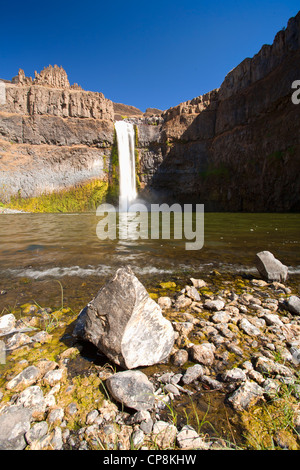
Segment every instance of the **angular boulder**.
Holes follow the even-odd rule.
[[[271,252],[267,251],[263,251],[256,254],[256,267],[263,279],[269,282],[277,281],[278,282],[285,282],[288,276],[288,267],[283,264],[277,259],[274,256]]]
[[[103,286],[93,300],[83,309],[78,318],[73,334],[75,336],[91,342],[111,360],[116,364],[126,369],[131,369],[143,366],[147,366],[162,362],[169,356],[173,347],[175,335],[171,322],[164,318],[160,307],[155,301],[151,299],[146,290],[128,266],[118,270],[112,279]]]

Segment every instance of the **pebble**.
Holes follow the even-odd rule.
[[[223,301],[219,300],[206,300],[204,304],[204,307],[209,310],[218,311],[223,310],[225,304]]]
[[[204,441],[199,435],[191,426],[187,425],[185,425],[177,435],[177,443],[180,449],[184,450],[199,449],[204,450],[208,450],[210,446],[206,443]]]
[[[182,379],[182,382],[187,385],[195,381],[200,376],[204,374],[204,370],[202,366],[199,364],[195,364],[195,365],[188,368],[185,373]]]
[[[136,449],[147,448],[148,440],[154,440],[158,448],[201,449],[213,448],[212,443],[187,425],[180,429],[161,418],[169,407],[181,402],[177,399],[184,394],[221,392],[232,409],[241,412],[269,397],[276,397],[284,385],[292,385],[295,397],[300,395],[300,386],[297,391],[295,369],[300,364],[300,318],[287,307],[287,301],[271,297],[283,292],[293,299],[290,291],[282,284],[253,280],[248,283],[247,291],[240,296],[225,288],[216,295],[196,291],[206,286],[194,279],[192,287],[186,286],[175,301],[170,296],[157,299],[162,308],[169,309],[177,315],[172,319],[178,342],[170,358],[170,369],[166,369],[167,362],[161,366],[165,372],[146,378],[152,397],[145,407],[134,407],[139,400],[135,395],[135,404],[125,412],[119,411],[117,406],[108,400],[99,401],[82,419],[78,413],[82,407],[80,401],[70,401],[63,407],[61,403],[60,390],[66,391],[66,396],[74,391],[74,385],[65,386],[67,361],[79,353],[77,347],[69,348],[57,357],[57,362],[44,359],[32,365],[24,359],[18,365],[25,368],[14,376],[10,375],[5,388],[13,396],[10,402],[3,400],[4,389],[0,394],[0,448],[19,449],[57,449],[70,448],[86,450],[98,445],[101,431],[107,438],[107,449],[130,449],[130,441]],[[0,317],[0,335],[5,331],[12,335],[3,334],[7,349],[16,350],[19,346],[39,347],[36,343],[51,342],[53,336],[44,331],[23,334],[24,325],[10,314]],[[130,374],[126,400],[133,400],[133,391],[137,385],[135,375],[141,371],[123,371]],[[75,432],[65,428],[74,417],[83,420],[81,428]],[[105,375],[105,385],[113,397],[108,381],[119,375],[110,370],[110,374]],[[119,407],[128,406],[128,402],[124,400],[124,382],[121,395],[118,399]],[[122,432],[128,427],[128,438],[126,442],[116,430],[116,424]],[[285,436],[281,435],[276,439],[282,448],[287,448],[284,440]],[[42,390],[45,385],[51,389],[44,396]],[[185,312],[175,312],[180,303]],[[196,363],[186,368],[189,359]],[[274,354],[278,354],[280,362],[274,359]],[[295,425],[299,429],[300,416]]]

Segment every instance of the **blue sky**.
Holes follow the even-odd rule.
[[[49,64],[63,66],[66,70],[71,83],[76,82],[87,90],[103,92],[112,101],[136,106],[143,111],[148,107],[169,108],[220,86],[227,73],[244,59],[257,53],[263,44],[271,44],[276,33],[286,25],[289,18],[296,15],[299,10],[299,0],[284,0],[220,1],[208,2],[200,0],[162,0],[138,1],[134,0],[90,1],[59,1],[43,2],[34,0],[2,2],[1,8],[0,49],[0,78],[10,79],[17,74],[19,68],[23,68],[27,76],[34,76],[34,70],[40,71]]]

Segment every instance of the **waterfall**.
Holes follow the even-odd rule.
[[[126,212],[129,205],[137,198],[136,185],[135,162],[135,133],[133,124],[123,121],[115,121],[115,127],[117,138],[118,149],[119,167],[120,174],[119,177],[119,208],[121,212]]]

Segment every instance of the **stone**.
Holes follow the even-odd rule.
[[[64,417],[64,409],[62,408],[55,408],[51,410],[50,411],[47,418],[50,425],[51,424],[55,424],[62,421]]]
[[[149,411],[145,410],[139,410],[141,411],[137,411],[132,417],[132,422],[135,423],[141,423],[142,421],[146,421],[150,419],[151,417]]]
[[[0,336],[3,336],[8,334],[12,331],[13,331],[15,326],[16,320],[15,316],[12,314],[7,314],[0,317]]]
[[[177,331],[180,335],[187,336],[191,333],[194,328],[194,324],[188,321],[186,322],[172,322],[173,327],[175,331]]]
[[[207,310],[219,311],[223,309],[225,305],[225,304],[223,301],[219,300],[211,300],[207,299],[204,304],[204,308],[209,309]]]
[[[199,377],[199,381],[213,390],[219,390],[223,389],[223,384],[220,382],[218,380],[206,375],[200,375]]]
[[[230,383],[234,382],[234,383],[238,382],[242,382],[246,381],[246,377],[247,378],[245,373],[242,369],[238,368],[234,368],[232,369],[227,371],[222,374],[222,379],[224,382],[228,382]]]
[[[68,404],[68,405],[65,409],[66,415],[70,417],[74,417],[78,411],[78,406],[76,402],[72,402]]]
[[[181,349],[177,351],[171,356],[171,360],[174,365],[178,367],[180,367],[184,365],[188,360],[188,353],[186,350],[182,349]]]
[[[228,312],[222,311],[220,311],[216,313],[212,316],[212,321],[215,323],[227,323],[230,321],[231,317]]]
[[[133,422],[135,423],[139,423],[140,425],[140,429],[145,433],[143,434],[148,434],[152,432],[153,425],[153,421],[150,414],[147,410],[141,410],[136,413],[133,417]]]
[[[185,425],[177,435],[177,439],[176,437],[177,443],[179,448],[184,450],[197,449],[205,450],[209,448],[209,447],[192,427],[188,425]]]
[[[79,316],[79,327],[75,327],[73,334],[91,342],[95,345],[111,360],[125,369],[132,369],[142,366],[147,366],[162,362],[168,357],[172,350],[175,338],[175,334],[171,323],[163,317],[161,309],[157,303],[151,299],[146,290],[129,267],[118,269],[113,278],[105,285],[100,290],[96,296],[85,308]]]
[[[149,420],[142,421],[140,425],[140,429],[146,434],[150,434],[152,432],[153,426],[153,421],[151,417]]]
[[[52,335],[51,335],[45,331],[41,331],[35,334],[35,335],[31,337],[31,341],[36,342],[38,342],[42,344],[50,341],[52,337]]]
[[[239,411],[248,410],[250,406],[254,405],[258,400],[263,398],[264,389],[254,382],[246,381],[236,389],[230,397],[228,397],[228,402],[232,405],[235,410]]]
[[[160,382],[164,384],[172,383],[171,382],[172,378],[174,374],[173,372],[167,372],[165,373],[158,378],[159,382]]]
[[[199,364],[195,364],[195,365],[188,368],[185,373],[182,379],[182,382],[187,385],[195,381],[200,376],[204,374],[204,372],[203,367]]]
[[[200,301],[201,299],[199,293],[195,287],[186,286],[186,295],[191,299],[194,301]]]
[[[206,287],[207,285],[207,284],[204,280],[200,279],[190,278],[190,279],[192,283],[195,288],[199,289],[203,287]]]
[[[99,411],[96,409],[94,409],[87,414],[86,419],[86,424],[89,425],[93,424],[96,419],[97,419],[99,415]]]
[[[140,429],[138,429],[132,433],[131,437],[132,443],[135,449],[139,447],[143,444],[145,435],[143,431]]]
[[[21,405],[14,405],[5,409],[0,415],[0,450],[21,450],[25,449],[26,445],[25,434],[30,430],[30,424],[32,420],[32,414],[30,408],[25,408]]]
[[[287,310],[291,313],[296,315],[300,315],[300,298],[294,295],[291,295],[285,302],[285,306]]]
[[[242,318],[239,322],[239,328],[245,333],[250,336],[258,336],[262,334],[260,330],[251,323],[246,318]]]
[[[256,382],[260,385],[263,385],[265,381],[265,379],[263,375],[259,372],[255,370],[249,370],[247,373],[248,378],[255,381]]]
[[[288,276],[288,267],[284,265],[277,259],[274,256],[271,252],[267,251],[263,251],[256,254],[256,265],[257,269],[264,280],[269,282],[276,281],[281,282],[285,282]]]
[[[180,391],[179,390],[175,385],[171,384],[167,384],[164,388],[164,391],[170,393],[174,396],[178,396],[180,395]]]
[[[154,442],[160,449],[164,449],[173,447],[175,442],[177,433],[177,429],[175,426],[164,421],[158,421],[154,423],[152,434],[152,438]]]
[[[32,339],[27,335],[23,333],[16,333],[8,339],[6,343],[6,349],[9,351],[11,351],[23,346],[32,342]]]
[[[130,408],[137,410],[148,410],[153,408],[155,400],[154,399],[154,390],[153,386],[145,374],[139,371],[132,371],[127,371],[119,372],[113,375],[106,380],[106,384],[109,391],[115,400]]]
[[[40,371],[37,367],[33,366],[29,366],[12,379],[6,384],[6,389],[11,390],[20,391],[29,386],[34,384],[38,379],[40,375]]]
[[[38,386],[30,386],[20,393],[15,404],[19,404],[27,408],[31,408],[33,419],[42,419],[46,410],[46,403],[41,388]]]
[[[50,444],[52,449],[55,450],[62,450],[63,446],[62,432],[61,428],[57,426],[51,435],[51,442]]]
[[[191,299],[187,297],[183,294],[182,294],[178,296],[175,302],[174,307],[177,309],[183,309],[189,307],[192,303],[192,299]]]
[[[167,309],[171,308],[172,304],[172,302],[171,298],[166,296],[161,296],[163,297],[159,297],[157,302],[161,309]]]
[[[282,322],[277,314],[267,313],[266,312],[263,316],[263,317],[265,320],[267,325],[271,326],[275,325],[276,326],[282,327],[284,326],[283,322]]]
[[[47,434],[48,430],[48,425],[46,421],[42,421],[34,424],[29,431],[25,433],[25,438],[28,444],[32,444],[34,441],[38,441],[43,438]]]
[[[293,375],[293,371],[288,367],[284,365],[274,361],[266,357],[259,357],[256,362],[255,366],[256,370],[257,370],[263,374],[268,375],[278,375],[286,377],[292,377]]]
[[[194,345],[189,349],[190,351],[192,360],[199,363],[207,366],[211,366],[214,362],[214,355],[215,347],[213,344],[204,342],[198,345]]]
[[[54,370],[51,370],[47,372],[43,378],[43,382],[47,385],[54,386],[54,385],[62,380],[65,371],[63,370],[65,369],[58,369]]]
[[[69,89],[70,85],[67,75],[64,69],[56,65],[55,64],[53,68],[50,64],[49,66],[44,68],[40,73],[35,72],[35,78],[33,82],[34,84],[39,85],[56,88],[60,88]]]

